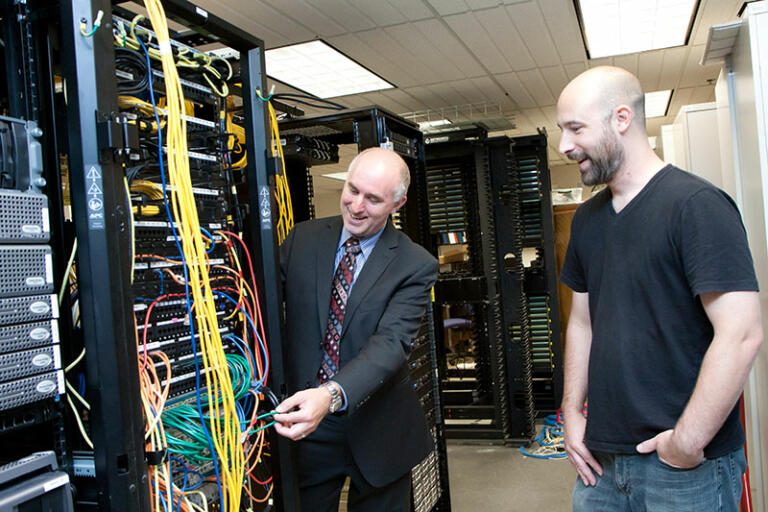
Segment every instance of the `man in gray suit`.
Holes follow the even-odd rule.
[[[438,273],[436,259],[398,230],[387,219],[404,205],[410,177],[406,163],[393,151],[373,147],[360,153],[351,163],[341,198],[341,216],[304,222],[293,228],[281,248],[281,268],[286,300],[286,373],[290,396],[277,407],[275,431],[297,442],[298,465],[302,510],[316,511],[337,510],[340,492],[346,477],[350,477],[349,511],[406,511],[410,509],[410,470],[434,448],[420,404],[410,382],[407,362],[411,338],[416,335]]]

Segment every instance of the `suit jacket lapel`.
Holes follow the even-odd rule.
[[[397,232],[391,222],[388,222],[382,234],[353,285],[352,290],[348,299],[346,309],[342,331],[343,336],[351,322],[353,315],[365,296],[383,273],[394,256],[397,245]]]
[[[327,236],[320,237],[317,241],[318,245],[316,267],[316,299],[318,312],[320,335],[320,340],[324,339],[326,329],[329,315],[331,286],[335,270],[334,266],[335,258],[342,226],[342,218],[339,216],[330,219],[326,226],[328,232]]]

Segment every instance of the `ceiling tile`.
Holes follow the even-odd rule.
[[[451,62],[468,76],[479,76],[485,74],[485,71],[474,56],[470,53],[454,33],[449,30],[442,22],[436,19],[432,19],[413,23],[413,25],[428,39],[436,46],[443,55],[445,59]]]
[[[488,76],[484,76],[482,77],[474,78],[470,79],[479,92],[483,94],[485,97],[483,101],[487,101],[497,103],[506,100],[505,92]]]
[[[708,103],[714,101],[714,85],[705,85],[696,87],[693,91],[690,98],[691,104]]]
[[[576,17],[573,0],[539,0],[538,4],[543,14],[549,33],[554,41],[556,49],[562,62],[567,63],[582,61],[587,58],[583,41]]]
[[[260,18],[258,14],[262,10],[266,10],[263,4],[255,2],[248,10],[244,11],[224,4],[215,0],[200,0],[195,3],[202,8],[216,15],[238,27],[249,32],[262,39],[267,47],[271,47],[278,44],[286,44],[289,35],[282,33],[275,28],[268,25],[265,20]]]
[[[565,64],[564,67],[569,80],[573,80],[577,76],[588,69],[584,62],[575,62],[577,63]]]
[[[413,21],[434,17],[433,11],[423,2],[411,0],[387,0],[389,4],[390,4],[399,10],[408,20]]]
[[[556,100],[550,91],[541,73],[537,68],[532,70],[524,71],[518,73],[518,76],[528,92],[532,96],[539,106],[546,105],[550,105],[554,104]]]
[[[681,107],[685,105],[691,104],[691,98],[694,88],[679,88],[674,90],[668,111],[668,116],[673,122]]]
[[[426,0],[441,16],[445,16],[465,12],[469,10],[469,8],[463,0]]]
[[[375,27],[375,23],[360,11],[353,7],[354,2],[351,4],[343,0],[312,0],[312,4],[317,8],[345,27],[349,31],[359,31],[369,29]]]
[[[410,109],[406,106],[396,101],[392,96],[383,94],[380,92],[372,92],[361,95],[366,101],[369,104],[380,106],[395,113],[400,113],[409,111]]]
[[[381,76],[386,80],[398,87],[408,87],[417,84],[416,80],[412,77],[401,67],[387,56],[378,50],[373,48],[366,43],[365,39],[356,34],[348,34],[328,39],[329,43],[350,57]]]
[[[664,54],[664,50],[655,50],[639,54],[638,61],[638,77],[645,92],[649,92],[659,90],[659,81],[661,74],[662,65]]]
[[[449,59],[446,59],[439,49],[412,24],[402,24],[384,29],[391,37],[398,41],[406,48],[415,49],[418,59],[426,65],[430,63],[434,65],[430,67],[434,72],[434,80],[455,80],[467,77],[465,73]],[[453,38],[446,30],[447,37]]]
[[[499,0],[465,0],[465,1],[471,9],[476,10],[485,9],[495,7],[503,3]]]
[[[543,113],[540,108],[534,108],[532,109],[525,109],[522,111],[523,113],[534,127],[542,127],[547,125],[548,121],[546,117]]]
[[[720,64],[705,66],[700,65],[701,58],[703,57],[705,45],[697,45],[691,47],[679,84],[680,87],[693,87],[705,85],[708,79],[715,81],[721,68]]]
[[[272,8],[301,25],[309,32],[317,36],[325,37],[343,34],[346,30],[343,26],[338,23],[330,16],[323,13],[304,0],[266,0],[272,7]]]
[[[502,74],[495,77],[506,90],[510,97],[515,103],[519,109],[536,107],[536,102],[523,85],[516,73],[512,73]]]
[[[500,73],[507,72],[512,70],[509,64],[475,17],[472,12],[458,15],[450,16],[444,18],[448,24],[456,34],[484,66],[493,73]]]
[[[467,103],[467,99],[448,83],[443,82],[431,85],[425,86],[435,97],[439,99],[442,107],[448,107]]]
[[[664,58],[663,56],[662,69],[659,84],[659,90],[672,89],[677,87],[685,64],[688,51],[688,47],[677,47],[663,50]]]
[[[553,42],[541,11],[535,2],[516,4],[506,7],[509,16],[513,21],[528,49],[532,52],[534,60],[538,66],[548,66],[560,64],[560,57]]]
[[[633,74],[637,75],[638,71],[638,54],[632,54],[628,55],[617,56],[613,58],[613,65],[624,69],[628,71]]]
[[[354,6],[365,14],[379,27],[405,22],[407,19],[400,11],[387,2],[380,0],[354,0]]]
[[[697,45],[706,43],[709,29],[712,25],[737,19],[737,14],[744,0],[701,0],[701,4],[699,8],[699,12],[693,28],[693,32],[689,43]]]
[[[411,95],[404,90],[400,89],[389,89],[391,90],[382,91],[378,94],[391,98],[399,104],[403,105],[404,109],[397,112],[397,113],[410,112],[424,109],[424,105]]]
[[[588,64],[590,68],[593,68],[601,66],[613,66],[613,57],[604,57],[606,58],[592,59],[588,60]]]
[[[474,12],[475,18],[483,27],[501,53],[515,71],[519,70],[530,69],[536,66],[535,62],[512,21],[503,7]]]
[[[384,56],[393,57],[396,62],[398,67],[404,71],[404,75],[393,77],[396,81],[401,83],[405,86],[428,83],[434,82],[436,73],[427,63],[417,58],[395,38],[391,37],[384,29],[376,29],[374,30],[356,34],[359,38],[363,40],[377,53]]]
[[[558,98],[560,94],[567,84],[568,84],[569,80],[562,66],[557,66],[541,68],[541,73],[546,83],[554,98]]]
[[[451,85],[461,96],[466,98],[469,103],[481,103],[487,101],[487,98],[471,79],[452,82]]]
[[[541,110],[544,114],[548,122],[547,125],[556,128],[557,133],[560,131],[557,127],[558,122],[557,117],[557,110],[555,106],[548,106],[546,107],[542,107]]]
[[[418,86],[405,89],[408,94],[414,97],[418,102],[422,104],[422,107],[415,110],[425,110],[429,109],[434,110],[438,109],[443,106],[440,99],[435,97],[433,93],[426,87],[422,86]]]

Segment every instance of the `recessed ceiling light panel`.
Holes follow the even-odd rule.
[[[687,39],[699,0],[576,0],[588,53],[591,59],[613,56],[684,45]]]
[[[328,98],[392,88],[394,86],[321,40],[307,42],[273,49],[265,51],[266,71],[269,76],[293,87],[321,98]]]
[[[664,90],[651,92],[645,94],[645,118],[662,117],[666,115],[672,92],[672,90]]]

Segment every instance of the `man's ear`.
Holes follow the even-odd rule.
[[[405,204],[407,200],[407,196],[403,196],[398,202],[396,202],[393,208],[392,213],[396,212]]]
[[[614,119],[619,133],[623,135],[627,131],[631,125],[632,121],[634,117],[634,113],[632,109],[627,105],[621,105],[615,107],[615,114]]]

